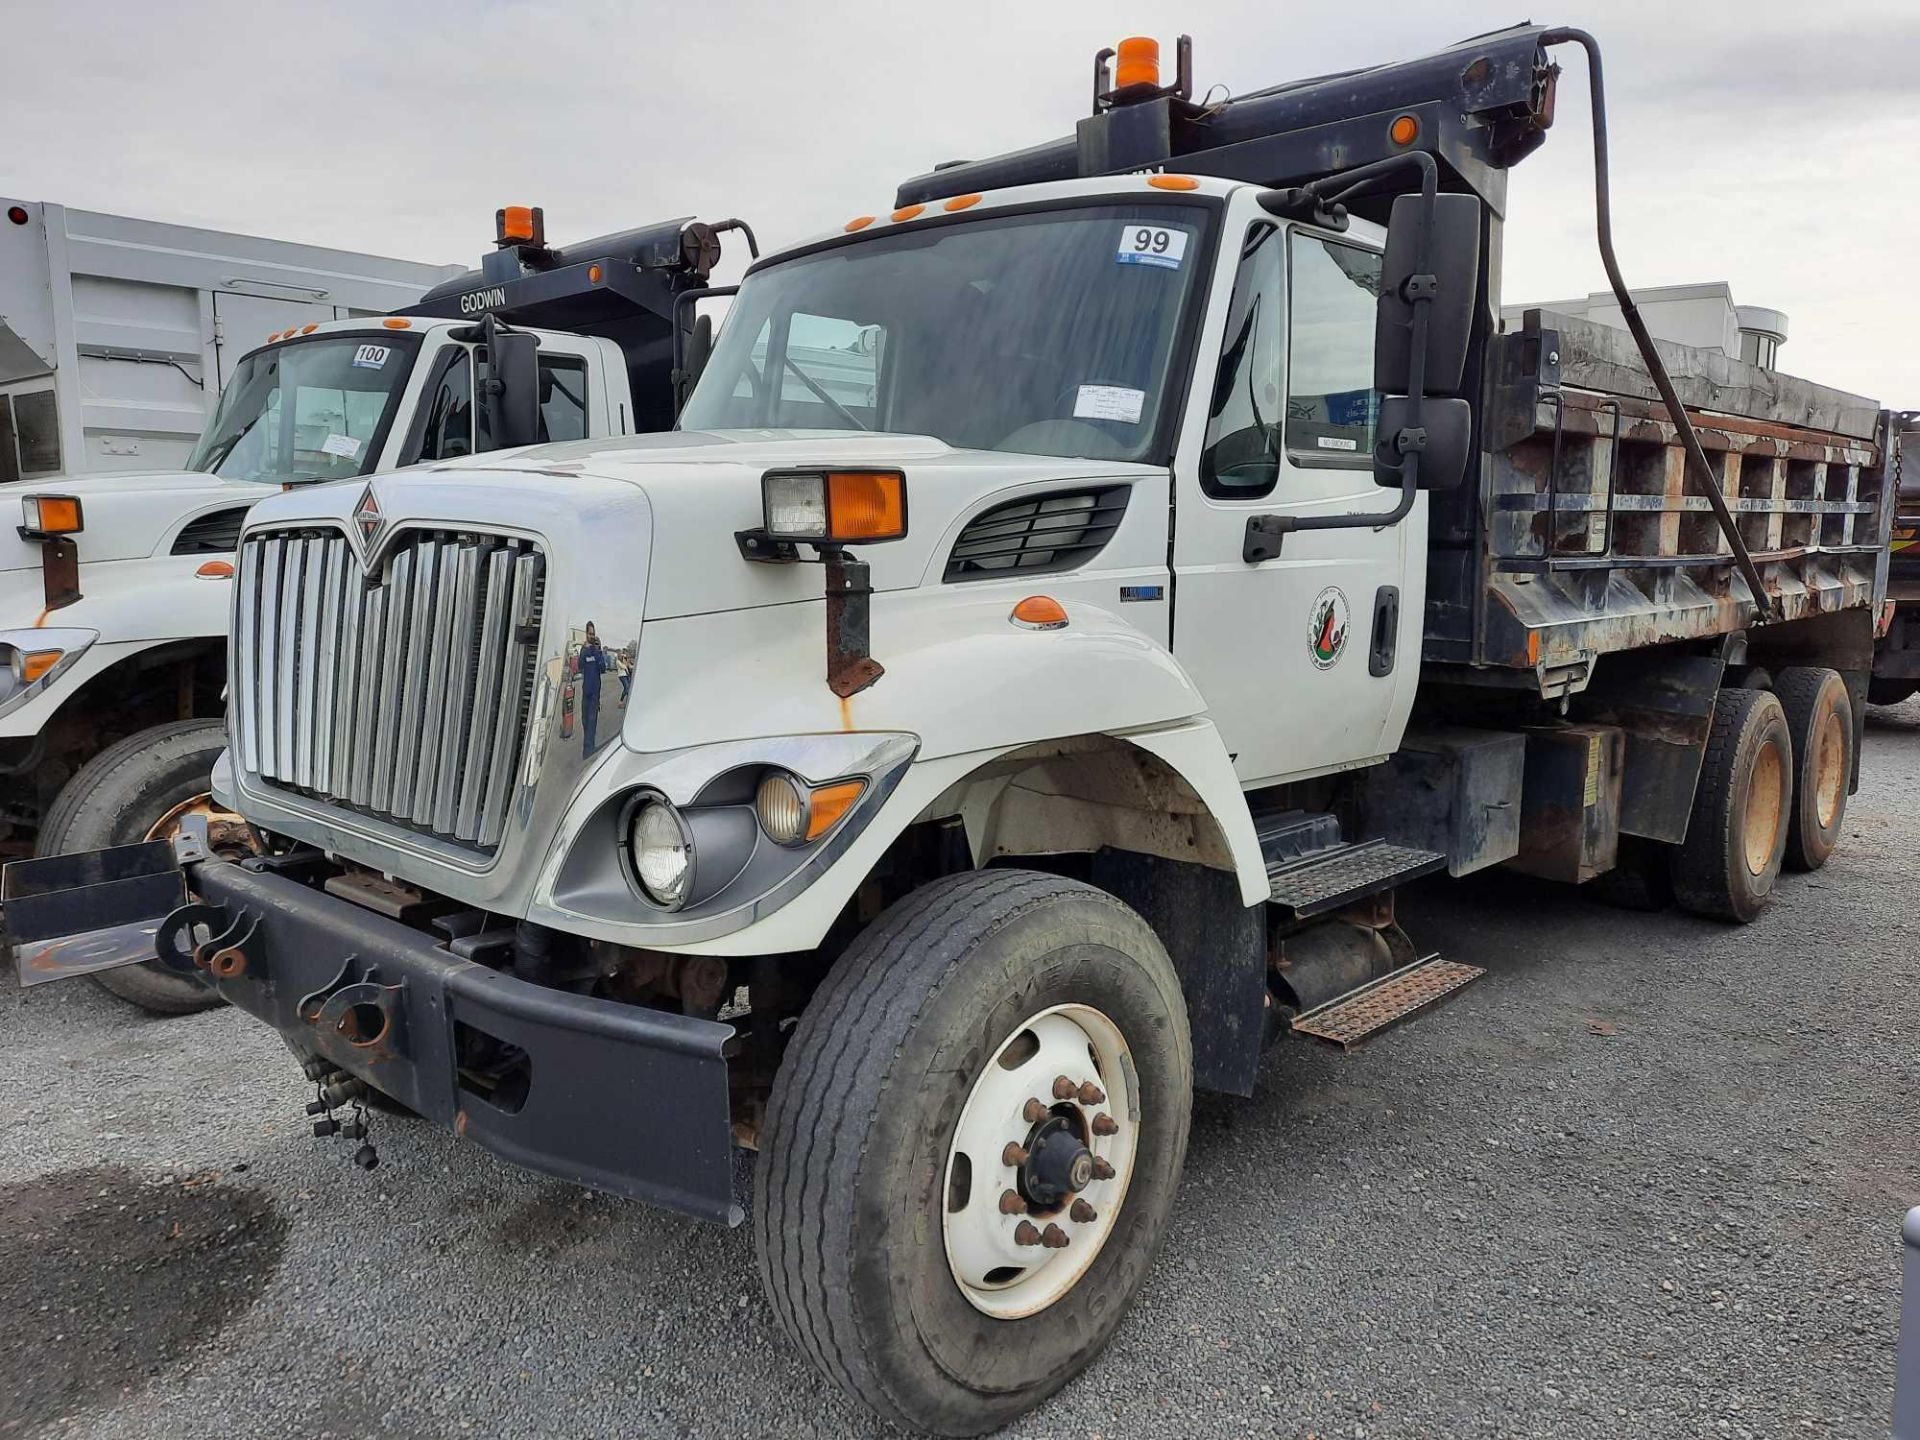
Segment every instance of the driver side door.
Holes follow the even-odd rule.
[[[1380,258],[1379,248],[1342,234],[1255,218],[1236,231],[1239,257],[1209,362],[1202,358],[1176,462],[1173,653],[1203,693],[1244,786],[1251,787],[1340,770],[1380,759],[1399,743],[1417,678],[1424,575],[1426,500],[1398,525],[1295,532],[1285,536],[1279,556],[1252,563],[1242,557],[1249,518],[1262,514],[1337,515],[1390,508],[1390,496],[1375,485],[1370,461],[1379,400],[1371,387]]]

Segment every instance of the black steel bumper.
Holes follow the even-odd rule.
[[[447,1129],[525,1167],[709,1220],[737,1225],[744,1215],[734,1193],[727,1060],[732,1026],[538,986],[454,955],[433,937],[279,875],[212,859],[187,866],[188,885],[199,901],[159,921],[159,952],[191,953],[224,998],[278,1030],[298,1052],[319,1055]],[[514,1056],[515,1084],[503,1087],[461,1062],[477,1053]],[[126,923],[131,917],[102,904],[91,924]],[[70,893],[82,898],[106,888],[92,885]]]

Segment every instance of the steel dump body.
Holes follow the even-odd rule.
[[[1885,592],[1884,563],[1893,502],[1884,411],[1874,402],[1709,352],[1660,341],[1660,349],[1745,545],[1760,569],[1772,613],[1761,616],[1717,517],[1689,471],[1681,440],[1628,333],[1593,322],[1532,309],[1519,330],[1493,338],[1482,415],[1479,481],[1434,497],[1424,658],[1430,663],[1531,671],[1547,696],[1582,689],[1600,655],[1655,645],[1706,640],[1765,623],[1849,610],[1870,617]]]

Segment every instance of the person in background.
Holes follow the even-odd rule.
[[[602,675],[613,666],[612,658],[600,643],[594,623],[589,621],[585,627],[585,637],[574,662],[579,679],[583,745],[583,751],[590,754],[596,747],[598,718]]]

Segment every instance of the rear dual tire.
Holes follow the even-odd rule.
[[[1792,740],[1781,701],[1767,691],[1728,687],[1718,694],[1685,841],[1672,851],[1672,881],[1677,904],[1694,914],[1745,923],[1755,919],[1768,904],[1784,858],[1791,821]]]
[[[756,1177],[753,1217],[764,1289],[785,1332],[822,1373],[894,1425],[955,1437],[1000,1428],[1062,1387],[1096,1356],[1118,1326],[1166,1231],[1188,1139],[1192,1055],[1181,988],[1163,948],[1139,916],[1111,896],[1069,879],[1031,872],[994,870],[944,879],[908,896],[873,925],[838,962],[797,1026],[771,1094]],[[1002,1136],[982,1116],[997,1117],[1011,1147],[1067,1120],[1108,1175],[1054,1204],[1029,1202],[1026,1174],[995,1146]],[[1023,1222],[1067,1244],[1019,1243],[999,1268],[976,1274],[980,1246],[1007,1245]],[[1045,1088],[1054,1068],[1102,1093],[1097,1103]],[[1022,1095],[1040,1102],[1030,1133],[1012,1116]],[[1043,1048],[1073,1035],[1061,1025],[1080,1025],[1086,1053]]]

